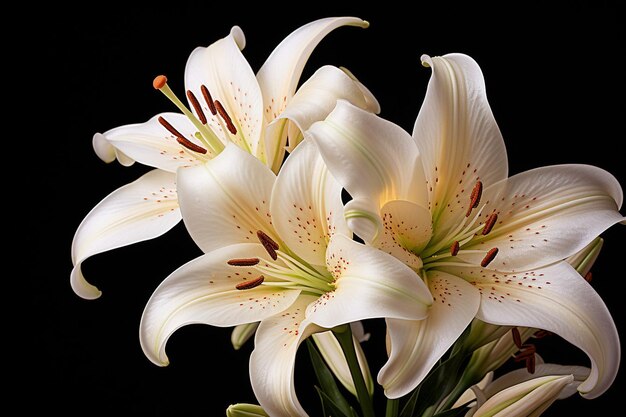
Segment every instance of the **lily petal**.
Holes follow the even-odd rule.
[[[398,398],[404,396],[416,387],[463,332],[475,316],[480,304],[480,293],[470,284],[458,277],[439,271],[428,271],[428,282],[434,301],[427,318],[417,321],[387,319],[387,328],[391,343],[391,350],[389,360],[379,372],[378,381],[385,389],[385,395],[389,398]]]
[[[276,176],[256,158],[232,144],[228,144],[224,150],[215,158],[202,165],[180,170],[178,174],[178,187],[179,201],[185,224],[189,233],[199,247],[206,253],[229,244],[252,242],[258,242],[256,232],[262,230],[277,242],[278,238],[273,231],[269,209],[270,197]]]
[[[390,255],[371,247],[356,242],[342,235],[336,234],[331,238],[326,255],[326,266],[335,279],[335,290],[322,295],[316,302],[310,305],[307,314],[307,320],[326,328],[331,328],[343,324],[371,318],[392,318],[414,320],[423,319],[428,313],[429,306],[434,302],[427,287],[414,271]]]
[[[187,62],[185,73],[185,85],[196,97],[202,108],[213,131],[222,139],[228,139],[249,152],[256,155],[263,127],[263,99],[260,88],[253,71],[241,52],[245,43],[245,37],[242,31],[238,26],[234,26],[229,35],[215,42],[207,48],[199,47],[192,52]],[[224,131],[218,115],[212,115],[202,93],[201,85],[206,87],[214,100],[218,100],[223,106],[230,117],[237,131],[236,135]]]
[[[398,126],[340,99],[335,108],[325,121],[315,123],[305,134],[313,138],[331,172],[360,206],[362,210],[372,213],[378,213],[380,208],[387,202],[393,200],[406,200],[427,207],[427,198],[422,166],[418,151],[410,135]],[[359,236],[368,242],[373,236]]]
[[[336,28],[347,25],[351,26],[368,27],[369,23],[358,18],[352,17],[335,17],[316,20],[305,25],[294,31],[281,42],[271,54],[258,72],[257,77],[264,99],[265,117],[268,123],[281,114],[290,98],[294,95],[299,80],[306,62],[318,43],[328,34]]]
[[[477,63],[468,56],[460,54],[450,54],[440,57],[422,56],[422,63],[431,68],[433,73],[427,90],[425,99],[415,124],[413,136],[421,153],[428,183],[430,207],[437,222],[435,233],[436,240],[446,235],[465,215],[473,186],[479,179],[487,186],[506,178],[508,173],[505,145],[486,98],[485,85],[482,73]]]
[[[163,113],[152,118],[144,123],[121,126],[110,130],[102,134],[98,133],[94,135],[93,143],[97,153],[106,162],[110,162],[112,154],[116,153],[121,163],[128,165],[127,160],[140,162],[140,163],[174,173],[178,168],[196,165],[213,156],[209,148],[206,154],[197,153],[189,150],[178,143],[175,136],[159,123],[159,118],[163,118],[188,140],[195,144],[200,145],[194,135],[196,129],[186,116],[176,113]]]
[[[267,256],[263,246],[259,243],[230,245],[206,254],[182,266],[165,279],[152,295],[144,310],[140,326],[140,339],[142,348],[147,357],[157,365],[163,366],[168,364],[165,348],[167,341],[173,332],[184,325],[198,323],[224,327],[256,322],[285,310],[295,301],[299,294],[300,290],[289,290],[261,285],[243,291],[236,288],[237,284],[256,279],[260,274],[252,267],[228,265],[227,261],[233,259]]]
[[[588,355],[591,362],[591,374],[579,388],[585,398],[596,398],[609,388],[615,378],[620,363],[620,343],[614,322],[604,302],[591,286],[565,261],[545,268],[527,272],[510,274],[477,268],[445,267],[446,272],[462,277],[478,288],[482,295],[480,308],[476,317],[486,322],[499,325],[521,326],[546,330],[557,334],[582,350]]]
[[[323,66],[314,73],[298,90],[279,116],[268,127],[265,137],[267,154],[279,164],[283,161],[285,149],[292,152],[300,142],[302,137],[301,133],[296,134],[292,131],[289,135],[289,143],[286,149],[287,123],[294,123],[300,132],[304,132],[316,121],[324,120],[335,107],[338,99],[344,99],[363,109],[369,109],[372,104],[369,97],[365,95],[362,85],[341,69],[333,66]]]
[[[298,401],[294,385],[294,369],[297,350],[301,342],[313,332],[324,330],[312,325],[308,324],[304,316],[308,305],[317,298],[313,296],[301,295],[289,308],[280,314],[263,320],[259,326],[255,338],[255,348],[250,357],[250,377],[253,390],[258,401],[268,415],[279,417],[308,416]]]
[[[311,141],[305,141],[288,157],[276,180],[271,199],[270,211],[273,215],[273,224],[283,242],[302,259],[313,265],[325,265],[326,248],[331,237],[336,233],[351,236],[343,215],[343,204],[341,198],[342,188],[329,172],[316,147]]]
[[[511,271],[537,268],[565,258],[581,250],[607,228],[625,219],[618,211],[622,201],[622,190],[616,179],[609,173],[599,168],[586,165],[562,165],[539,168],[516,175],[484,192],[483,197],[488,203],[482,211],[487,216],[494,212],[498,213],[498,221],[489,234],[469,249],[489,249],[495,246],[500,250],[491,265],[494,269]],[[481,255],[463,254],[462,250],[458,257],[479,265]]]
[[[158,237],[174,227],[181,219],[176,196],[175,175],[161,170],[153,170],[131,183],[120,188],[109,195],[93,208],[78,227],[72,243],[72,260],[74,267],[71,273],[71,284],[75,293],[83,298],[90,299],[98,298],[102,292],[85,280],[81,270],[81,263],[89,257],[102,252]]]
[[[373,245],[399,259],[409,266],[417,270],[422,267],[422,260],[414,253],[420,253],[430,240],[432,235],[432,223],[430,212],[425,208],[411,202],[400,200],[395,200],[387,203],[383,206],[382,211],[383,232],[376,240]]]

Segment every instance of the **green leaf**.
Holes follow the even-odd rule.
[[[341,411],[342,415],[348,417],[352,416],[350,405],[341,392],[336,382],[332,373],[318,351],[309,338],[306,341],[314,371],[320,386],[318,389],[324,396],[328,398],[337,409]],[[334,412],[333,416],[337,414]]]
[[[414,411],[413,416],[422,416],[427,409],[434,405],[436,405],[451,393],[458,381],[470,356],[465,352],[461,351],[453,355],[448,359],[444,361],[429,374],[420,385],[419,398],[416,409]],[[433,415],[429,413],[426,415]]]
[[[405,404],[400,413],[399,417],[413,417],[416,406],[417,401],[419,394],[420,388],[419,390],[419,387],[414,390],[412,394],[408,400]]]
[[[354,411],[350,406],[348,410],[349,414],[345,414],[344,410],[343,410],[327,395],[322,391],[320,387],[314,386],[320,398],[322,405],[322,409],[324,417],[358,417]]]

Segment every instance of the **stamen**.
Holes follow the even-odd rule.
[[[190,150],[201,154],[206,154],[208,151],[204,148],[196,144],[181,136],[176,139],[178,143]]]
[[[539,339],[540,339],[551,336],[552,334],[551,332],[544,330],[537,330],[533,335],[534,338]]]
[[[209,127],[201,122],[186,106],[180,100],[167,84],[167,78],[162,75],[155,77],[153,83],[153,87],[158,90],[168,98],[187,117],[201,134],[203,144],[207,146],[214,154],[218,154],[224,149],[224,145],[221,141]],[[184,137],[180,133],[175,136]]]
[[[460,247],[459,243],[458,241],[454,241],[450,248],[450,250],[451,256],[455,256],[458,254]]]
[[[257,236],[260,242],[273,260],[277,260],[278,256],[276,252],[279,248],[279,245],[268,236],[267,234],[260,230],[257,231]]]
[[[246,290],[254,288],[260,285],[264,282],[264,277],[265,276],[261,275],[259,277],[253,280],[245,281],[238,284],[234,287],[238,290]]]
[[[217,111],[226,124],[226,126],[230,133],[234,135],[237,133],[237,130],[232,121],[232,120],[221,103],[217,100],[215,100],[215,106]]]
[[[193,106],[197,115],[200,120],[202,124],[206,125],[207,123],[207,119],[197,99],[191,90],[187,90],[186,94],[189,100]]]
[[[498,252],[498,248],[491,248],[481,262],[481,267],[487,267],[493,260],[496,256]]]
[[[217,111],[214,102],[210,93],[208,89],[205,85],[201,85],[201,91],[210,111],[213,116],[217,115]]]
[[[252,266],[256,265],[260,262],[259,258],[239,258],[237,259],[232,259],[227,261],[228,264],[234,266]]]
[[[535,373],[536,357],[534,354],[533,355],[528,357],[526,361],[526,366],[527,370],[530,374],[534,374]]]
[[[482,231],[482,235],[487,235],[492,229],[496,223],[498,218],[498,217],[497,213],[492,213],[487,220]]]
[[[514,343],[518,349],[521,349],[522,345],[521,335],[517,327],[513,327],[512,330],[511,330]]]
[[[589,271],[584,277],[584,278],[587,282],[591,282],[593,277],[591,271]]]
[[[181,133],[170,124],[167,120],[160,116],[159,115],[158,121],[162,126],[175,136],[178,137],[183,137],[185,136]]]
[[[478,207],[482,194],[482,192],[483,186],[481,181],[477,181],[471,193],[470,198],[470,204],[467,211],[466,216],[467,217],[469,217],[470,213],[471,213],[472,209]]]
[[[158,90],[159,90],[164,87],[167,83],[167,77],[163,75],[158,75],[160,76],[155,77],[153,81],[153,87]]]

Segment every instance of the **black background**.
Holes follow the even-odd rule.
[[[166,7],[96,4],[87,9],[39,8],[27,25],[38,40],[23,50],[33,60],[17,67],[36,74],[26,86],[30,102],[26,152],[35,164],[36,183],[24,175],[29,165],[21,161],[17,188],[34,199],[21,200],[21,213],[27,215],[26,232],[19,232],[18,243],[27,257],[20,277],[27,285],[13,294],[28,314],[9,345],[21,354],[14,386],[32,399],[19,404],[25,413],[34,409],[86,415],[128,412],[137,415],[221,415],[229,403],[254,402],[246,372],[251,343],[237,353],[229,346],[229,330],[197,325],[180,329],[167,344],[171,366],[158,369],[144,357],[137,340],[140,314],[153,289],[169,272],[200,253],[180,225],[162,238],[96,256],[84,263],[84,274],[104,292],[100,300],[86,302],[73,294],[69,285],[70,249],[73,233],[87,212],[110,192],[142,175],[148,168],[103,164],[92,151],[91,135],[124,124],[142,122],[159,112],[176,109],[150,85],[155,74],[167,74],[173,89],[182,95],[184,63],[194,47],[205,46],[226,35],[232,25],[240,25],[248,37],[245,55],[257,71],[273,48],[291,31],[316,18],[351,14],[371,21],[370,29],[340,28],[321,43],[306,68],[303,80],[322,64],[344,65],[353,71],[375,94],[383,107],[382,115],[411,131],[431,72],[420,66],[419,55],[464,52],[475,58],[485,73],[489,99],[507,145],[511,174],[544,165],[575,162],[597,165],[611,172],[625,185],[624,154],[624,16],[617,11],[617,2],[569,2],[558,7],[531,2],[458,7],[415,3],[415,13],[385,1],[373,7],[305,4],[266,2],[257,8],[206,2],[196,3],[174,2]],[[606,301],[622,335],[626,331],[623,314],[623,229],[617,226],[604,234],[607,243],[594,271],[593,284]],[[590,401],[575,397],[558,403],[544,415],[586,415],[619,403],[624,390],[624,369],[613,386],[603,397]],[[586,357],[554,336],[538,345],[546,361],[586,364]],[[296,379],[301,402],[313,411],[317,406],[311,386],[309,363],[300,355]],[[366,346],[374,374],[385,361],[381,322],[365,323],[374,336]],[[378,408],[385,403],[377,396]]]

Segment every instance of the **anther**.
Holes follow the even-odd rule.
[[[166,129],[175,136],[178,137],[183,137],[185,136],[181,133],[175,128],[165,119],[163,117],[159,116],[158,118],[158,122]]]
[[[233,135],[237,133],[237,130],[232,121],[232,120],[221,103],[217,100],[216,99],[214,103],[217,111],[226,124],[226,126],[229,131]]]
[[[541,339],[552,335],[552,333],[548,331],[544,330],[537,330],[533,335],[533,337],[537,339]]]
[[[238,284],[234,287],[238,290],[246,290],[254,288],[260,285],[264,282],[264,276],[262,275],[257,278],[253,280],[245,281]]]
[[[158,75],[160,76],[155,77],[153,81],[153,87],[158,90],[159,90],[164,87],[167,83],[167,77],[163,75]]]
[[[207,150],[204,148],[196,144],[181,136],[180,136],[176,138],[177,142],[186,148],[192,151],[202,154],[206,154]]]
[[[232,259],[227,261],[228,264],[234,266],[252,266],[256,265],[260,262],[259,258],[239,258],[237,259]]]
[[[481,267],[486,267],[491,263],[498,253],[498,248],[491,248],[481,262]]]
[[[460,247],[459,243],[458,241],[454,241],[450,248],[450,250],[451,256],[455,256],[458,254]]]
[[[512,333],[512,337],[515,345],[519,350],[522,346],[521,334],[517,328],[518,327],[513,327],[511,331]]]
[[[187,90],[186,94],[189,100],[194,108],[196,113],[202,124],[207,124],[207,119],[197,99],[191,90]]]
[[[278,257],[276,252],[279,248],[279,245],[267,235],[267,234],[260,230],[257,231],[257,236],[260,242],[273,260],[276,260]]]
[[[481,181],[477,181],[471,193],[470,198],[470,203],[468,209],[466,213],[466,217],[469,217],[470,213],[471,213],[472,209],[478,207],[482,194],[483,186]]]
[[[584,277],[584,278],[587,282],[591,282],[593,277],[591,271],[589,271]]]
[[[214,102],[210,93],[208,89],[205,85],[201,85],[201,91],[204,98],[212,115],[214,116],[218,113],[217,112]]]
[[[496,223],[498,218],[498,216],[496,213],[492,213],[487,220],[482,231],[482,235],[487,235],[492,229]]]

